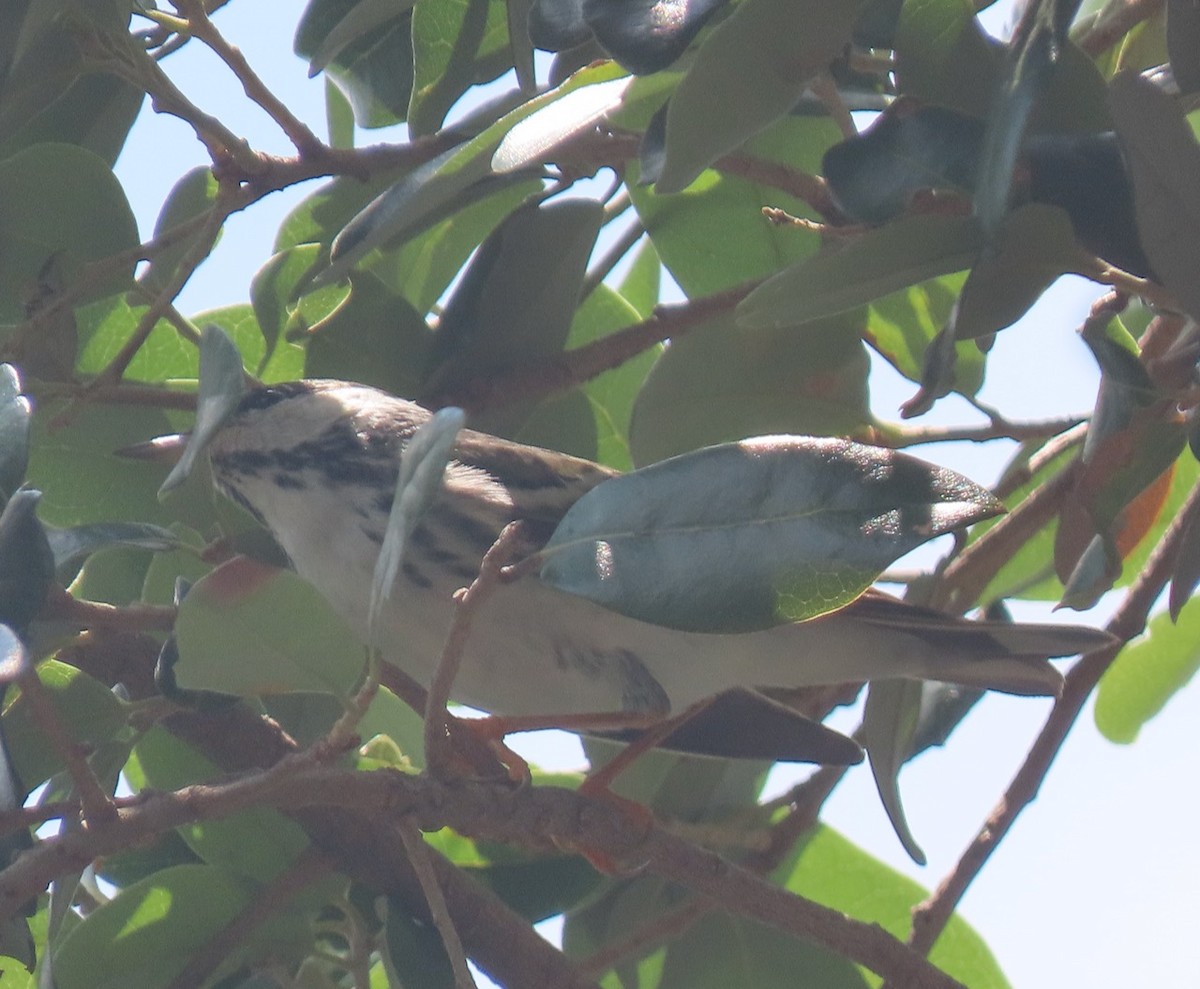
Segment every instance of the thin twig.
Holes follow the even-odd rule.
[[[909,427],[899,425],[880,431],[879,444],[894,449],[900,449],[921,444],[944,442],[986,442],[998,439],[1007,439],[1019,441],[1052,437],[1071,429],[1086,420],[1085,414],[1062,418],[1017,424],[1000,418],[984,425],[970,426],[949,426]]]
[[[451,719],[448,709],[450,694],[460,666],[465,646],[471,633],[471,625],[478,611],[500,582],[502,566],[512,557],[514,547],[524,538],[521,522],[512,522],[505,527],[484,556],[478,574],[470,586],[456,594],[456,610],[426,699],[424,744],[427,764],[432,771],[446,770],[449,763],[447,748]]]
[[[63,760],[77,791],[83,819],[90,826],[99,826],[115,817],[117,811],[111,797],[102,787],[87,761],[79,744],[68,732],[48,691],[38,675],[36,668],[32,667],[16,680],[23,695],[28,699],[34,719],[51,746]]]
[[[414,872],[423,891],[435,926],[440,936],[450,962],[457,989],[478,989],[469,969],[463,946],[447,907],[445,897],[432,867],[428,848],[420,832],[410,821],[402,819],[396,824]]]
[[[635,219],[615,241],[587,274],[580,289],[580,299],[586,299],[609,274],[621,259],[633,249],[645,233],[644,227],[639,219]]]
[[[262,108],[284,132],[302,157],[320,157],[326,150],[325,146],[305,124],[299,120],[283,102],[270,91],[251,67],[239,49],[229,43],[212,23],[203,3],[196,0],[171,0],[177,10],[187,18],[190,33],[203,42],[226,64],[242,84],[246,96]]]
[[[999,519],[993,526],[946,565],[931,596],[930,605],[941,610],[963,613],[972,606],[1000,568],[1010,560],[1013,554],[1054,517],[1073,485],[1076,473],[1068,467],[1037,487],[1008,514]]]
[[[40,616],[44,619],[62,621],[86,628],[100,627],[128,632],[155,631],[169,631],[173,628],[177,610],[174,606],[161,606],[139,603],[122,606],[76,598],[68,592],[59,588],[48,596]]]
[[[227,218],[239,207],[240,194],[236,184],[222,183],[215,202],[206,215],[206,221],[170,279],[141,317],[133,332],[95,381],[95,387],[116,385],[121,379],[129,365],[149,337],[158,321],[173,303],[196,269],[209,255]]]
[[[973,880],[1018,817],[1034,798],[1091,692],[1124,645],[1144,629],[1150,610],[1171,577],[1187,519],[1200,503],[1200,488],[1195,488],[1177,514],[1106,628],[1122,641],[1084,656],[1067,674],[1063,692],[1017,774],[976,837],[932,896],[914,909],[910,944],[917,950],[927,954]]]
[[[685,303],[658,306],[647,320],[619,330],[592,343],[502,374],[491,373],[475,377],[446,388],[430,399],[436,406],[455,404],[475,412],[516,401],[544,398],[590,380],[621,365],[665,340],[677,338],[732,310],[760,282],[752,281]]]

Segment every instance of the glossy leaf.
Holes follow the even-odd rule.
[[[593,459],[619,470],[631,470],[630,428],[633,409],[647,375],[659,354],[659,348],[652,348],[637,357],[587,382],[583,388],[595,422],[596,451]],[[576,311],[568,340],[568,349],[589,343],[636,322],[644,315],[632,306],[623,292],[619,294],[602,283],[583,302]],[[643,256],[652,260],[656,274],[660,266],[652,248],[648,244],[649,249]]]
[[[1011,213],[1002,222],[993,245],[985,251],[968,276],[955,310],[954,331],[956,340],[977,339],[1010,326],[1026,313],[1061,274],[1087,269],[1088,257],[1078,246],[1068,217],[1062,210],[1032,203]]]
[[[586,24],[602,47],[620,64],[635,74],[649,74],[667,68],[686,50],[693,39],[711,18],[729,0],[633,0],[583,0],[582,11]]]
[[[456,384],[518,364],[561,352],[578,302],[581,284],[604,214],[598,202],[568,200],[520,208],[492,233],[481,246],[445,306],[437,336],[437,387],[453,395]],[[525,403],[513,403],[503,408],[488,410],[472,423],[481,430],[512,436],[530,411]]]
[[[76,145],[94,153],[110,165],[114,164],[139,113],[145,96],[144,92],[127,80],[104,73],[89,73],[76,78],[67,89],[18,128],[10,131],[0,124],[0,158],[7,157],[18,149],[44,143],[66,143]],[[41,83],[41,96],[49,95],[47,64],[43,60],[36,81]],[[7,102],[0,96],[0,106]]]
[[[597,66],[582,70],[557,89],[529,101],[507,114],[474,139],[431,160],[374,200],[349,222],[335,240],[331,253],[331,267],[319,277],[325,283],[341,277],[370,250],[385,243],[411,236],[471,202],[475,202],[522,180],[519,173],[496,176],[491,172],[491,159],[504,136],[520,121],[579,88],[602,83],[617,77],[620,71],[610,66]]]
[[[781,972],[802,973],[805,981],[826,989],[866,989],[871,983],[859,968],[841,956],[796,938],[792,938],[756,922],[713,910],[668,945],[659,988],[664,989],[681,989],[698,986],[768,986],[776,982]],[[738,950],[729,950],[735,943]]]
[[[370,272],[354,276],[349,296],[326,317],[310,329],[304,357],[304,376],[350,380],[379,387],[393,394],[415,395],[419,393],[431,369],[433,336],[424,320],[412,307],[385,287]]]
[[[310,77],[322,71],[351,44],[362,39],[367,39],[414,4],[410,1],[398,4],[395,0],[357,0],[323,37],[310,59],[309,66]]]
[[[212,208],[217,192],[217,182],[209,166],[197,166],[187,172],[175,183],[161,209],[154,228],[154,237],[161,237],[174,228],[204,213]],[[193,246],[190,239],[184,239],[154,254],[138,281],[150,292],[155,294],[165,289],[180,262]]]
[[[748,280],[764,278],[776,272],[785,263],[797,261],[816,250],[820,239],[810,231],[766,223],[760,212],[765,202],[801,217],[816,217],[812,207],[802,199],[748,178],[709,171],[683,193],[668,196],[637,185],[629,187],[630,196],[661,260],[689,299],[719,291]],[[810,172],[817,170],[822,152],[841,135],[829,119],[790,117],[781,120],[748,143],[744,152],[750,159]],[[630,89],[630,99],[658,76],[638,80]]]
[[[913,381],[920,381],[925,353],[949,320],[965,279],[965,274],[953,274],[929,280],[873,301],[869,307],[864,339],[902,374]],[[967,395],[974,395],[983,383],[984,356],[973,342],[960,342],[956,348],[953,389]]]
[[[990,109],[992,95],[1002,67],[1002,47],[984,34],[975,17],[975,6],[967,0],[908,0],[901,8],[895,39],[898,81],[901,92],[934,105],[953,108],[982,120]]]
[[[120,895],[90,913],[87,919],[67,932],[54,956],[55,982],[62,989],[112,989],[133,983],[145,989],[167,989],[192,956],[238,916],[254,896],[253,886],[221,870],[204,865],[181,865],[162,871],[121,891]]]
[[[618,78],[575,90],[519,121],[501,140],[492,158],[491,167],[494,172],[504,174],[544,163],[556,148],[574,136],[589,130],[610,111],[618,107],[632,80],[628,78]]]
[[[321,250],[318,244],[304,244],[274,254],[255,275],[249,288],[255,316],[266,343],[266,353],[258,371],[283,339],[292,334],[304,333],[314,324],[327,317],[346,300],[347,290],[344,286],[329,286],[297,298],[300,287],[321,263]]]
[[[892,560],[936,535],[997,513],[1001,507],[990,494],[960,475],[893,452],[837,440],[790,437],[768,437],[703,449],[608,481],[591,490],[571,508],[546,546],[542,579],[628,615],[670,627],[700,631],[742,631],[809,618],[841,608],[860,594]]]

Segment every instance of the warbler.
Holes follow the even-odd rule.
[[[620,713],[654,719],[734,689],[768,692],[885,678],[925,678],[1021,694],[1055,694],[1062,678],[1046,658],[1074,655],[1111,642],[1108,634],[1088,627],[973,621],[920,608],[871,591],[843,609],[813,620],[735,634],[678,631],[623,616],[529,576],[499,586],[475,616],[453,692],[453,699],[493,714],[513,716]],[[273,535],[297,572],[321,593],[363,641],[368,641],[368,611],[375,565],[384,537],[404,447],[431,412],[370,387],[337,381],[308,380],[263,387],[246,394],[208,447],[216,486],[256,517]],[[606,467],[562,454],[463,429],[439,493],[410,538],[397,584],[372,633],[387,658],[425,686],[432,679],[455,609],[454,592],[476,578],[482,557],[509,521],[522,520],[528,551],[539,547],[575,500],[615,473]]]

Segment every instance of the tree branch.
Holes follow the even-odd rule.
[[[1155,601],[1171,577],[1187,518],[1200,504],[1200,487],[1191,493],[1106,628],[1122,641],[1084,656],[1066,675],[1064,690],[1022,766],[971,845],[967,847],[956,866],[931,897],[914,909],[911,945],[923,954],[929,951],[959,903],[966,890],[1027,805],[1033,801],[1049,769],[1093,689],[1127,641],[1141,633]],[[891,982],[884,989],[896,989]]]

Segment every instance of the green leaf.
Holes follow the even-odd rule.
[[[489,0],[441,0],[437,3],[417,3],[413,12],[412,39],[414,55],[414,82],[407,118],[412,136],[430,135],[442,126],[447,112],[472,85],[491,81],[512,67],[512,56],[509,44],[506,3]]]
[[[652,241],[645,237],[638,248],[633,260],[617,290],[622,298],[635,309],[639,317],[643,319],[648,318],[659,301],[662,270],[662,265]]]
[[[658,989],[685,989],[698,986],[775,986],[784,971],[798,985],[818,986],[822,989],[866,989],[871,984],[856,965],[841,956],[760,924],[721,911],[710,911],[680,937],[669,942]]]
[[[238,404],[245,392],[244,373],[241,354],[231,339],[217,326],[210,324],[204,328],[200,348],[200,372],[195,423],[182,456],[159,488],[160,499],[184,483],[192,470],[196,460]]]
[[[1011,213],[1001,221],[994,246],[985,252],[972,269],[962,290],[954,321],[955,338],[960,341],[982,337],[1010,326],[1026,313],[1058,277],[1066,273],[1087,271],[1089,256],[1078,246],[1068,215],[1057,207],[1029,204]]]
[[[860,338],[862,326],[861,311],[814,323],[800,329],[789,326],[778,330],[740,331],[726,314],[674,341],[661,355],[636,398],[630,429],[630,445],[634,462],[642,465],[699,447],[769,433],[825,435],[853,435],[873,423],[868,404],[868,356]]]
[[[28,148],[0,162],[0,239],[6,246],[0,261],[0,320],[15,321],[24,317],[23,304],[35,297],[39,277],[49,262],[57,264],[68,287],[77,281],[85,264],[138,246],[137,224],[119,182],[103,159],[89,151],[67,144],[44,144]],[[129,285],[134,267],[132,259],[127,267],[94,284],[83,294],[82,302],[102,298]]]
[[[1097,728],[1111,741],[1128,744],[1135,740],[1143,726],[1157,715],[1177,692],[1187,685],[1200,667],[1200,608],[1184,607],[1177,621],[1173,622],[1168,614],[1160,614],[1151,619],[1145,633],[1123,649],[1101,680],[1098,690],[1094,715]]]
[[[621,471],[632,469],[629,434],[633,407],[646,376],[662,348],[651,348],[616,368],[588,381],[583,387],[595,421],[596,449],[593,459]],[[568,341],[568,349],[583,346],[640,320],[644,315],[632,307],[624,296],[602,283],[596,287],[575,312]],[[656,274],[659,266],[652,246],[647,242],[647,250],[642,256],[652,258]]]
[[[321,264],[322,252],[318,244],[302,244],[274,254],[255,275],[251,283],[250,294],[255,316],[266,343],[267,355],[274,353],[282,340],[291,335],[304,333],[316,323],[326,318],[344,303],[349,293],[346,286],[329,286],[297,298],[299,290],[314,270]],[[260,364],[259,371],[266,363],[268,356]]]
[[[985,36],[975,17],[975,6],[968,0],[907,0],[901,8],[895,40],[899,90],[926,103],[961,110],[980,119],[987,117],[1002,66],[1002,47]]]
[[[399,474],[382,544],[375,564],[368,610],[368,627],[371,647],[376,650],[384,645],[377,638],[377,619],[380,608],[390,601],[405,553],[408,541],[420,520],[441,492],[446,468],[450,462],[453,445],[465,422],[465,413],[460,408],[448,407],[439,410],[428,420],[418,427],[405,447],[399,468]]]
[[[542,192],[542,182],[536,178],[499,187],[495,192],[467,204],[395,250],[381,249],[378,258],[367,257],[365,267],[411,304],[419,315],[430,312],[451,284],[465,262],[494,229],[523,203],[531,200]]]
[[[307,835],[297,823],[272,807],[258,806],[216,819],[191,823],[179,827],[177,831],[194,853],[207,864],[258,883],[268,883],[291,865],[310,845]],[[130,770],[140,789],[150,788],[161,791],[172,791],[192,784],[220,779],[222,771],[193,748],[164,729],[156,727],[143,735],[134,748],[135,766]]]
[[[186,689],[210,690],[250,697],[273,692],[307,690],[347,696],[363,673],[365,653],[362,644],[313,587],[290,572],[269,568],[240,556],[219,567],[192,587],[180,607],[175,630],[179,654],[176,672],[180,686]]]
[[[975,263],[983,244],[978,226],[972,217],[916,213],[855,237],[839,248],[827,249],[780,272],[755,289],[737,308],[738,325],[754,329],[777,328],[844,312],[928,279],[969,268]]]
[[[368,38],[389,22],[413,5],[411,0],[399,4],[394,0],[358,0],[325,34],[310,60],[309,69],[310,78],[320,72],[351,43]]]
[[[372,385],[393,394],[417,395],[423,387],[430,372],[434,338],[424,319],[401,297],[385,286],[370,272],[353,276],[349,297],[323,320],[311,328],[305,354],[303,376],[341,379]]]
[[[909,856],[919,865],[926,865],[926,857],[909,828],[899,793],[898,774],[911,753],[919,719],[923,686],[922,682],[907,680],[875,680],[869,686],[864,712],[861,740],[869,756],[872,773],[882,802],[898,838]]]
[[[210,210],[215,202],[218,185],[210,166],[197,166],[187,172],[175,183],[163,204],[155,224],[154,235],[157,239],[174,228]],[[165,289],[180,263],[193,246],[191,240],[185,239],[154,254],[138,281],[150,292],[157,294]]]
[[[792,859],[775,873],[788,889],[870,923],[876,923],[903,941],[910,933],[912,908],[927,897],[927,891],[857,847],[831,829],[818,825],[811,837],[804,842]],[[1009,985],[992,954],[978,934],[956,914],[950,920],[929,955],[930,961],[953,978],[974,989],[1008,989]]]
[[[51,659],[38,665],[38,675],[51,697],[60,722],[70,738],[87,749],[94,749],[112,738],[126,723],[127,709],[105,685],[73,666]],[[4,730],[18,775],[27,788],[35,788],[66,767],[56,749],[46,743],[44,730],[33,713],[26,697],[19,696],[4,712]]]
[[[1000,505],[988,492],[955,473],[894,452],[843,441],[796,437],[766,437],[705,449],[605,481],[584,495],[568,512],[544,550],[543,580],[627,615],[660,625],[692,631],[744,631],[815,617],[851,603],[895,559],[934,536],[998,513]]]
[[[45,143],[65,143],[79,146],[96,154],[111,166],[115,163],[141,108],[145,93],[127,80],[105,73],[89,73],[79,77],[60,95],[17,129],[11,131],[0,124],[0,159],[8,157],[19,149]],[[49,67],[44,60],[41,65],[41,96],[49,95],[53,87],[46,86]],[[0,96],[0,105],[8,102]]]
[[[67,932],[54,955],[54,978],[59,989],[114,989],[135,984],[141,989],[167,989],[192,957],[239,915],[251,901],[254,887],[220,869],[204,865],[181,865],[166,869],[122,891],[113,899],[93,910],[85,920]]]
[[[561,352],[579,301],[580,289],[603,216],[601,203],[585,200],[566,200],[519,208],[480,247],[444,309],[438,332],[438,387],[451,390],[456,383]],[[511,437],[529,413],[528,403],[515,403],[501,409],[484,411],[472,424],[481,430]]]
[[[36,511],[41,495],[37,490],[22,488],[12,495],[0,515],[0,622],[23,634],[42,606],[54,578],[54,557],[43,526],[37,517]]]
[[[690,185],[713,160],[741,146],[744,142],[792,109],[810,78],[832,61],[848,43],[860,2],[825,3],[820,0],[745,0],[709,37],[671,99],[666,122],[666,159],[656,187],[661,194],[678,193]]]
[[[1189,178],[1200,170],[1200,149],[1178,105],[1151,83],[1133,75],[1123,74],[1112,80],[1110,102],[1119,137],[1133,177],[1138,229],[1145,254],[1163,284],[1176,296],[1190,315],[1200,314],[1200,283],[1195,276],[1195,260],[1200,249],[1200,190]]]
[[[492,158],[491,167],[498,173],[508,173],[544,163],[555,149],[570,138],[591,129],[608,113],[619,107],[632,82],[630,77],[616,79],[575,90],[543,106],[517,123],[501,140]]]
[[[582,69],[556,89],[526,102],[506,114],[473,139],[441,155],[415,170],[370,203],[353,218],[338,235],[331,251],[331,266],[319,276],[324,282],[340,278],[362,257],[374,247],[407,238],[467,206],[522,181],[520,174],[493,175],[491,160],[503,137],[520,121],[577,89],[605,82],[622,74],[613,65],[596,65]]]
[[[171,419],[163,412],[146,407],[95,405],[89,407],[86,415],[71,416],[65,423],[53,421],[67,407],[65,402],[42,401],[35,410],[27,481],[44,492],[39,515],[49,524],[62,527],[124,519],[168,525],[172,520],[155,497],[163,476],[162,468],[152,463],[113,459],[112,452],[146,440],[150,436],[176,432]],[[86,487],[80,484],[81,476],[89,479]]]
[[[642,186],[630,186],[629,193],[661,260],[689,298],[697,298],[749,280],[773,274],[783,265],[811,254],[819,246],[819,238],[809,231],[765,222],[760,212],[764,204],[780,208],[795,216],[814,217],[814,211],[808,203],[767,185],[709,171],[683,193],[667,197]],[[785,117],[749,143],[745,153],[753,159],[810,172],[817,170],[823,151],[841,137],[835,125],[826,118]],[[634,93],[645,80],[638,80],[629,92]]]
[[[412,4],[392,4],[392,18],[348,41],[325,67],[325,72],[340,88],[352,106],[356,123],[365,129],[386,126],[405,120],[413,83],[413,50],[411,40]],[[296,54],[311,62],[328,38],[358,5],[357,0],[310,0],[297,28],[294,44]]]
[[[870,305],[864,339],[903,375],[913,381],[920,382],[926,352],[948,321],[965,280],[966,273],[956,273],[927,281],[876,300]],[[973,341],[956,344],[954,368],[954,389],[965,395],[974,395],[983,384],[985,357]]]

